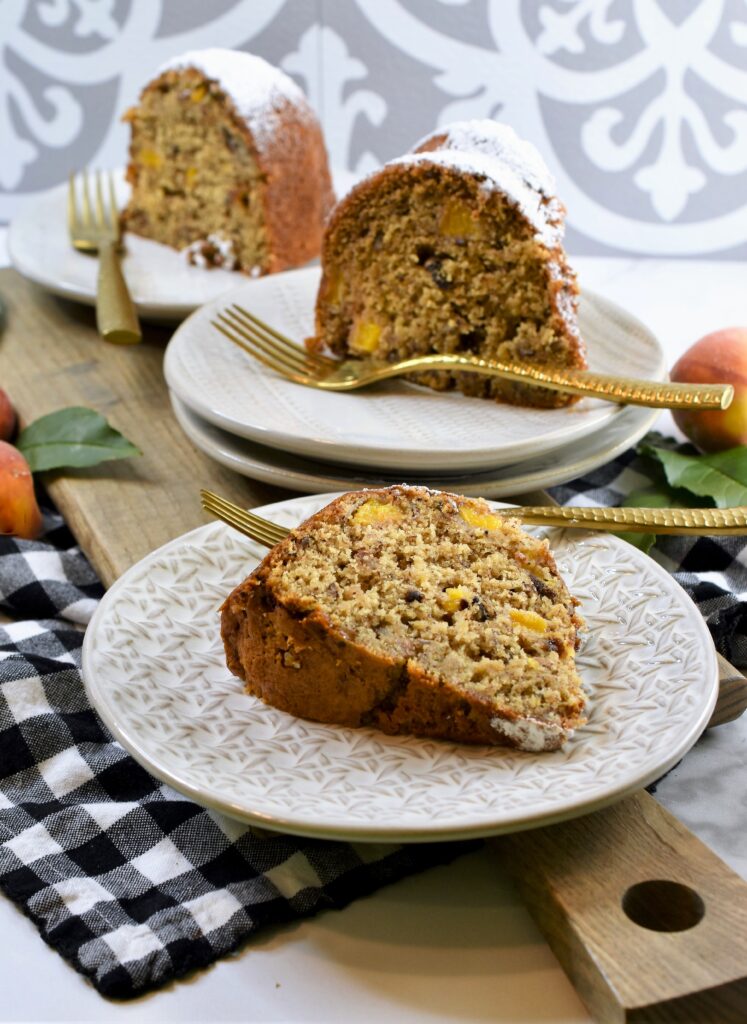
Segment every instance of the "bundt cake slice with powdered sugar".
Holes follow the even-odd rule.
[[[324,221],[333,199],[327,156],[319,122],[300,89],[288,76],[259,57],[244,52],[221,49],[189,52],[164,64],[143,91],[138,104],[124,116],[131,126],[130,160],[126,176],[133,190],[122,219],[127,230],[188,252],[189,260],[198,265],[239,269],[254,276],[300,265],[319,254]]]
[[[390,361],[428,353],[464,353],[541,367],[585,368],[584,350],[577,328],[577,284],[563,251],[564,207],[555,195],[555,184],[536,149],[505,125],[488,119],[457,123],[433,133],[408,154],[389,163],[357,185],[336,207],[325,233],[322,251],[323,274],[317,300],[315,335],[307,343],[312,350],[347,358],[358,356]],[[525,405],[555,407],[575,401],[575,396],[474,374],[420,373],[416,380],[435,388],[459,387],[464,393]]]

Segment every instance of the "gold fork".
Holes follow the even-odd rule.
[[[96,308],[97,326],[100,334],[108,341],[119,344],[132,344],[140,342],[142,337],[138,320],[119,262],[121,243],[119,217],[111,174],[108,175],[108,200],[105,201],[101,173],[97,171],[95,178],[95,211],[91,199],[87,172],[80,175],[81,181],[77,189],[74,175],[70,175],[67,208],[69,234],[74,248],[85,253],[98,253],[99,261]],[[79,212],[76,191],[81,192],[81,209]]]
[[[620,508],[598,507],[529,506],[493,509],[496,514],[508,518],[519,518],[524,524],[593,530],[638,532],[695,536],[706,535],[710,536],[747,535],[747,506],[728,509],[702,508],[689,509],[669,508]],[[287,528],[271,522],[208,490],[200,491],[203,508],[250,538],[268,547],[274,546],[290,532]]]
[[[735,389],[729,384],[687,384],[649,381],[601,374],[586,370],[537,368],[532,366],[500,362],[462,354],[437,354],[412,357],[393,363],[364,359],[337,360],[308,352],[238,304],[233,305],[217,314],[211,325],[258,361],[272,370],[301,385],[331,391],[349,391],[393,377],[429,370],[467,371],[582,396],[598,398],[618,403],[663,408],[726,409],[732,401]]]

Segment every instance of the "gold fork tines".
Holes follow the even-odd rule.
[[[321,390],[350,391],[394,377],[430,370],[441,370],[477,373],[582,396],[598,398],[618,403],[660,408],[726,409],[733,398],[733,386],[725,384],[686,384],[648,381],[601,374],[586,370],[546,368],[501,362],[462,354],[436,354],[412,357],[393,363],[364,359],[337,360],[307,351],[239,305],[234,304],[218,314],[212,325],[231,341],[263,365],[296,383]]]
[[[213,492],[202,489],[201,493],[202,507],[246,535],[266,546],[272,547],[286,536],[289,531],[285,528],[262,518],[244,509],[227,499],[221,497]]]
[[[227,309],[220,312],[212,323],[224,336],[265,366],[296,382],[310,386],[327,387],[326,381],[331,373],[339,367],[339,362],[309,353],[238,305],[234,304]]]
[[[702,508],[690,509],[662,509],[540,506],[496,508],[495,513],[506,518],[515,518],[527,525],[535,525],[592,530],[637,532],[697,536],[747,535],[747,507],[727,509]],[[201,490],[203,508],[250,538],[268,547],[272,547],[283,539],[290,531],[240,507],[231,501],[206,490]]]
[[[112,176],[108,173],[106,189],[103,183],[101,172],[97,171],[95,177],[95,193],[92,201],[88,173],[82,172],[78,186],[72,174],[69,180],[67,210],[68,228],[72,244],[79,251],[99,254],[96,309],[99,333],[107,340],[119,344],[132,344],[141,341],[139,322],[122,273],[119,258],[121,244],[119,218]],[[80,208],[77,197],[80,192]]]

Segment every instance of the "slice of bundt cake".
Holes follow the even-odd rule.
[[[244,680],[248,692],[283,710],[307,719],[466,742],[507,745],[533,751],[557,749],[583,721],[584,699],[574,660],[579,623],[574,600],[560,577],[546,541],[526,534],[516,522],[494,513],[485,502],[422,488],[403,486],[344,494],[292,532],[227,599],[222,607],[222,633],[229,669]]]
[[[313,350],[341,357],[365,356],[389,361],[427,353],[470,353],[499,360],[550,367],[585,367],[584,351],[577,329],[577,284],[563,252],[564,208],[554,194],[554,182],[534,147],[518,138],[512,128],[487,119],[454,124],[423,139],[414,152],[393,161],[358,184],[338,205],[325,232],[322,253],[323,274],[317,300],[315,336],[306,343]],[[471,374],[419,374],[417,381],[438,389],[458,386],[464,393],[525,405],[555,407],[577,400],[571,395]]]
[[[162,66],[156,78],[144,88],[139,103],[124,116],[131,126],[130,162],[126,173],[133,190],[122,219],[127,230],[187,251],[191,261],[199,265],[239,269],[255,276],[302,264],[319,254],[324,220],[334,198],[320,124],[301,91],[289,77],[257,56],[233,50],[211,49],[184,54]]]

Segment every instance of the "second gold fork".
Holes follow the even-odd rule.
[[[518,518],[523,524],[593,530],[637,532],[697,536],[747,535],[747,506],[728,509],[705,508],[687,509],[547,506],[513,507],[495,508],[496,515],[508,518]],[[272,547],[290,532],[287,528],[269,521],[208,490],[201,490],[202,507],[244,534],[268,547]]]
[[[121,269],[119,253],[121,243],[118,211],[111,174],[108,175],[106,199],[100,171],[95,174],[95,203],[91,198],[87,172],[81,175],[81,182],[77,190],[74,177],[70,175],[68,197],[68,229],[73,246],[79,251],[98,254],[99,264],[96,305],[97,326],[100,334],[105,340],[118,344],[134,344],[140,342],[142,337],[137,315]],[[80,192],[80,205],[77,198],[76,192]]]
[[[234,304],[217,314],[211,325],[263,365],[298,384],[328,391],[350,391],[384,380],[417,372],[441,370],[477,373],[582,396],[597,398],[618,403],[660,408],[726,409],[732,400],[735,390],[729,384],[687,384],[649,381],[606,375],[587,370],[546,368],[501,362],[460,354],[439,354],[416,356],[393,363],[364,359],[337,360],[308,352],[241,306]]]

